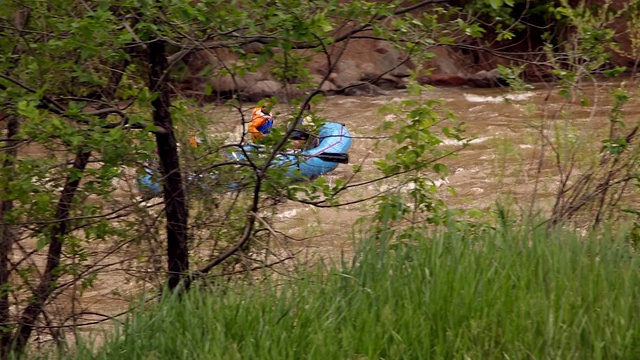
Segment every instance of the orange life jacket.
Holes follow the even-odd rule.
[[[268,134],[270,129],[273,125],[273,121],[270,114],[266,114],[262,112],[261,107],[257,107],[252,110],[252,119],[248,126],[248,131],[251,135],[251,139],[255,141],[263,138],[264,134]]]

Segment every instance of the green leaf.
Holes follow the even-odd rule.
[[[570,99],[571,97],[571,91],[568,89],[560,89],[558,93],[561,96],[566,99]]]
[[[602,74],[608,77],[614,77],[619,75],[626,71],[626,67],[622,66],[623,67],[615,67],[611,69],[605,70],[601,73],[604,73]]]
[[[501,0],[489,0],[491,7],[497,10],[498,9],[503,5],[503,1]]]
[[[448,169],[447,166],[441,163],[437,163],[433,165],[433,170],[437,173],[441,175],[445,175],[448,173]]]
[[[48,246],[48,240],[42,237],[38,239],[36,243],[36,247],[38,251],[42,250],[47,244]]]

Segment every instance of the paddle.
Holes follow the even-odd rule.
[[[339,153],[323,152],[325,153],[315,154],[317,155],[312,155],[312,157],[316,157],[324,161],[331,162],[346,164],[349,162],[349,157],[347,153]]]
[[[316,157],[324,161],[331,162],[346,164],[349,162],[349,157],[347,153],[342,153],[325,152],[313,155],[299,154],[295,155],[300,155],[306,157]],[[241,160],[236,152],[231,152],[229,156],[236,160]],[[263,149],[263,147],[253,145],[254,149],[259,151]],[[291,153],[286,155],[292,155]],[[243,154],[241,157],[244,158]]]

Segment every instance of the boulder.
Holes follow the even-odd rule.
[[[305,94],[309,92],[304,90],[299,84],[286,84],[286,86],[282,86],[279,82],[280,89],[273,94],[281,100],[285,102],[289,102],[293,99],[304,99]]]
[[[400,63],[404,60],[394,51],[383,55],[378,58],[377,63],[377,72],[380,74],[384,73],[388,73],[393,76],[400,77],[407,77],[410,75],[409,70],[406,65]]]
[[[387,74],[380,77],[373,82],[372,83],[378,87],[384,90],[392,90],[397,89],[403,87],[399,84],[401,84],[400,78],[393,76],[389,74]]]
[[[353,84],[345,88],[341,92],[342,94],[348,96],[370,96],[387,95],[383,90],[376,86],[366,82],[362,82],[357,84]]]
[[[198,51],[185,57],[184,60],[191,74],[194,75],[206,76],[211,74],[212,71],[214,73],[221,68],[223,64],[226,66],[230,66],[237,61],[237,55],[226,49],[216,49],[214,50],[206,50]],[[203,72],[208,72],[208,74],[203,74]]]
[[[462,76],[454,74],[434,74],[421,81],[424,83],[435,86],[450,86],[457,87],[467,85],[467,79]]]
[[[240,97],[245,101],[256,102],[264,98],[273,96],[277,96],[281,92],[282,88],[280,83],[274,80],[262,80],[257,82],[252,86],[248,86],[240,93]]]
[[[391,90],[400,89],[398,81],[383,78],[378,81],[377,81],[373,84],[382,90]]]
[[[497,87],[504,86],[508,86],[508,83],[502,78],[501,78],[497,69],[492,69],[494,70],[488,71],[482,70],[470,76],[467,80],[467,84],[472,87],[485,88]]]
[[[359,63],[353,60],[340,60],[336,65],[333,71],[339,74],[339,73],[347,71],[352,71],[359,68]]]
[[[401,77],[403,78],[398,78],[397,89],[406,89],[410,82],[410,79],[407,77]]]
[[[323,82],[324,76],[319,74],[312,74],[311,77],[311,82],[315,85],[313,89],[311,90],[315,90],[315,89],[319,84],[320,86],[319,90],[325,94],[334,92],[338,89],[334,83],[329,79]]]
[[[362,74],[358,68],[354,67],[355,68],[343,68],[343,70],[337,72],[331,76],[333,83],[339,88],[344,88],[353,84],[360,81]]]
[[[408,77],[412,74],[410,74],[410,70],[408,66],[404,64],[401,64],[393,69],[389,74],[395,77],[401,78],[404,77]]]
[[[432,59],[423,65],[424,68],[433,70],[432,74],[455,74],[466,78],[468,69],[474,64],[472,59],[457,52],[449,47],[441,46],[436,46],[429,49],[434,55]]]
[[[338,90],[338,89],[334,83],[330,81],[325,81],[320,87],[320,91],[321,91],[326,94],[328,93],[332,93]]]

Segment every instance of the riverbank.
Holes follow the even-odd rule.
[[[622,240],[592,235],[582,236],[570,231],[560,230],[548,233],[542,228],[532,229],[523,223],[479,231],[457,226],[439,234],[422,227],[401,240],[384,231],[364,238],[352,263],[350,258],[341,265],[303,271],[294,279],[250,285],[230,284],[198,289],[181,298],[171,298],[145,309],[139,309],[115,332],[108,334],[108,344],[97,350],[88,339],[73,356],[66,354],[64,358],[91,359],[304,359],[497,358],[636,358],[640,342],[639,311],[640,257]]]

